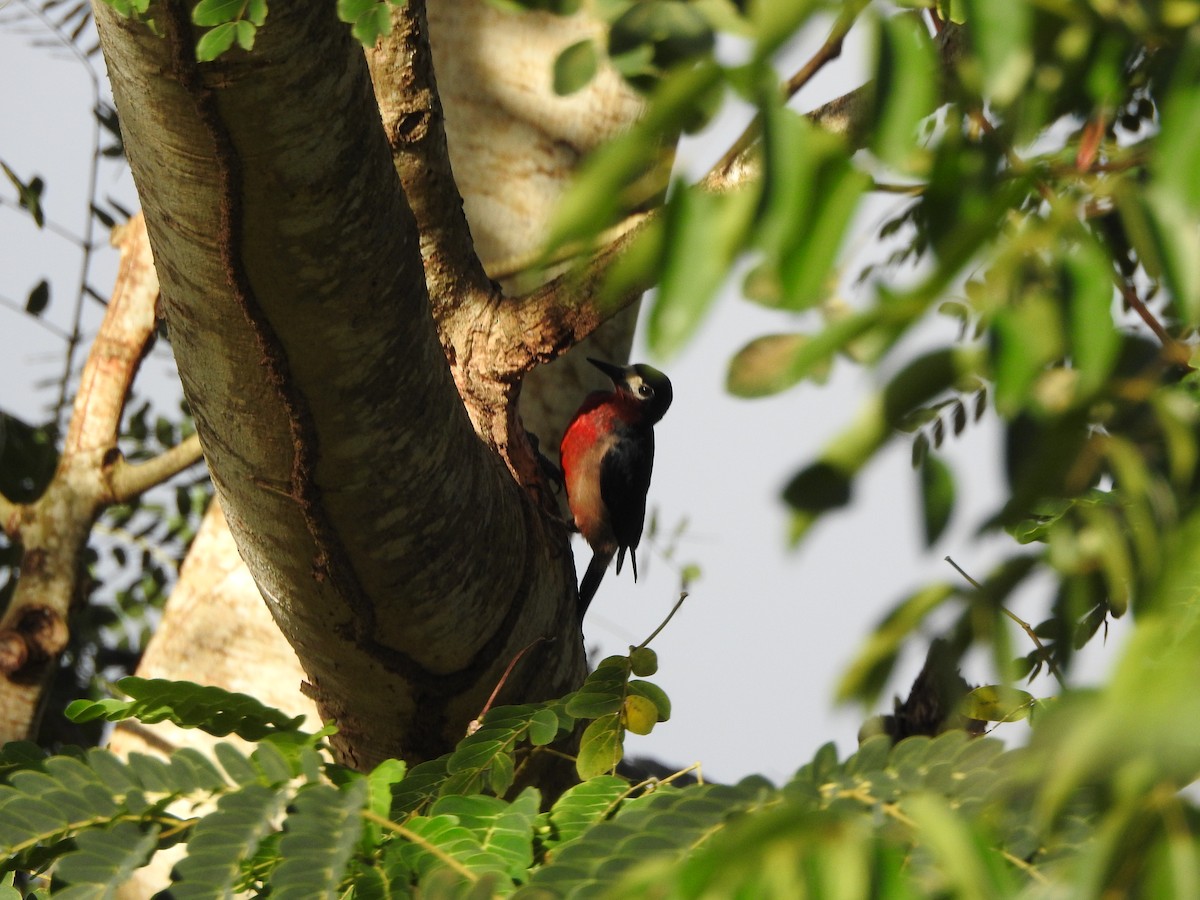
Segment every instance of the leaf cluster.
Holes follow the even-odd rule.
[[[1116,617],[1155,608],[1166,560],[1198,498],[1195,474],[1200,445],[1191,357],[1200,315],[1200,187],[1191,153],[1200,101],[1200,3],[1120,7],[1079,0],[1057,3],[905,3],[899,13],[881,4],[745,4],[713,17],[714,4],[675,4],[743,39],[744,59],[729,65],[703,52],[661,72],[649,89],[649,110],[640,124],[590,157],[546,239],[552,249],[594,245],[606,228],[657,204],[609,275],[609,297],[656,285],[646,327],[650,348],[666,355],[679,350],[701,326],[721,286],[737,273],[743,297],[776,313],[781,326],[745,346],[730,362],[727,386],[740,396],[761,397],[825,379],[835,366],[860,365],[880,373],[880,382],[845,429],[791,477],[784,490],[793,542],[800,542],[823,517],[851,502],[860,474],[894,443],[910,436],[927,545],[941,541],[956,513],[956,475],[940,452],[948,440],[985,418],[1003,430],[1005,496],[980,529],[1008,534],[1021,546],[983,585],[919,590],[890,616],[844,683],[844,696],[875,700],[899,648],[948,599],[962,610],[951,630],[962,653],[974,642],[991,646],[1001,680],[1048,671],[1066,679],[1076,651]],[[837,53],[850,27],[865,31],[873,44],[867,88],[851,99],[863,111],[856,129],[838,131],[836,111],[804,116],[786,106],[787,96]],[[705,181],[668,183],[662,148],[734,95],[753,105],[758,118]],[[898,198],[879,234],[888,249],[855,280],[844,243],[872,194]],[[1016,589],[1048,578],[1050,599],[1028,630],[1033,648],[1014,651],[1004,605]],[[782,40],[807,24],[828,29],[828,40],[796,77],[780,77],[775,66]],[[573,88],[585,80],[599,51],[571,48],[560,61],[560,79]],[[859,285],[851,300],[839,296],[844,281]],[[620,33],[610,19],[609,50]]]
[[[256,896],[467,897],[926,896],[948,893],[1002,895],[1055,885],[1086,885],[1089,897],[1110,890],[1178,890],[1191,876],[1166,850],[1183,840],[1192,855],[1200,846],[1187,830],[1197,813],[1171,789],[1173,764],[1200,764],[1194,745],[1180,757],[1185,741],[1168,741],[1170,764],[1150,761],[1147,742],[1133,742],[1121,752],[1070,753],[1072,715],[1105,716],[1103,698],[1094,709],[1051,713],[1028,748],[1007,752],[1000,742],[951,732],[936,738],[871,738],[845,759],[828,743],[781,788],[755,776],[735,785],[634,783],[610,773],[587,776],[550,803],[530,787],[498,797],[484,773],[502,735],[521,732],[532,745],[552,738],[551,710],[587,702],[611,672],[584,691],[540,707],[497,710],[434,771],[392,760],[363,775],[333,763],[321,739],[329,732],[304,733],[297,722],[246,697],[186,683],[126,681],[132,700],[77,705],[72,716],[142,717],[226,734],[231,728],[256,739],[249,751],[219,742],[213,760],[186,748],[164,760],[134,753],[125,761],[100,748],[48,756],[30,744],[8,744],[0,753],[0,838],[6,870],[42,886],[37,896],[90,896],[112,890],[161,850],[183,842],[188,852],[173,871],[171,893],[183,897]],[[1104,836],[1115,828],[1137,847],[1135,856]],[[1139,721],[1159,738],[1164,720]],[[1119,678],[1113,695],[1138,686]]]
[[[189,855],[176,868],[172,893],[179,896],[222,896],[229,890],[323,896],[352,885],[372,896],[376,890],[406,897],[417,884],[488,884],[506,893],[527,880],[535,862],[568,845],[634,793],[628,782],[613,775],[627,729],[644,733],[669,714],[669,703],[661,689],[630,675],[654,672],[654,652],[641,648],[603,662],[578,691],[547,704],[492,709],[452,753],[409,770],[401,761],[387,761],[365,776],[333,763],[322,741],[329,729],[312,734],[300,730],[300,722],[243,695],[189,683],[125,678],[118,685],[128,699],[78,700],[66,710],[72,721],[166,721],[219,736],[233,734],[255,745],[249,754],[226,742],[215,745],[215,763],[191,750],[177,751],[167,761],[135,753],[125,762],[100,749],[46,757],[32,744],[9,744],[0,754],[0,848],[11,871],[43,873],[55,894],[70,895],[120,883],[159,849],[186,841]],[[569,746],[576,728],[588,725],[577,764],[587,781],[543,814],[538,791],[527,787],[510,800],[516,773],[531,753],[542,752],[554,742]]]

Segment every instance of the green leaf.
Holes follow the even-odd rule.
[[[818,462],[807,467],[792,477],[784,489],[783,499],[799,515],[814,519],[825,512],[845,506],[851,500],[851,476],[829,462]]]
[[[998,684],[978,687],[971,691],[963,700],[958,710],[965,717],[984,721],[1003,722],[1016,721],[1028,717],[1034,706],[1035,698],[1029,692]]]
[[[553,828],[552,845],[556,848],[568,843],[582,835],[593,825],[612,814],[629,791],[629,783],[623,778],[613,775],[600,775],[576,785],[569,789],[556,801],[549,814],[549,821]]]
[[[559,719],[553,709],[543,708],[536,711],[530,719],[528,733],[528,739],[533,746],[544,746],[554,741],[559,731]]]
[[[1113,293],[1110,262],[1100,248],[1090,241],[1079,244],[1064,260],[1068,282],[1070,348],[1073,365],[1080,375],[1079,392],[1085,396],[1091,396],[1103,388],[1119,356],[1121,344],[1121,335],[1113,320],[1111,312]]]
[[[629,655],[630,669],[632,674],[642,677],[648,677],[654,675],[658,670],[658,661],[657,654],[651,647],[638,647],[631,651]]]
[[[1027,0],[1013,0],[1002,5],[986,0],[962,0],[970,26],[967,30],[973,52],[967,71],[973,87],[991,103],[999,107],[1007,106],[1019,97],[1033,71],[1034,64],[1032,36],[1033,14]]]
[[[1015,896],[1018,885],[1012,875],[1013,869],[1005,866],[1001,857],[965,816],[955,811],[947,800],[929,793],[908,798],[904,808],[914,821],[921,842],[938,862],[938,870],[948,888],[954,895],[964,897],[992,897]]]
[[[622,216],[660,196],[667,186],[673,155],[670,141],[663,141],[664,135],[676,134],[693,116],[695,108],[701,98],[713,92],[720,84],[720,70],[712,64],[703,64],[676,72],[664,80],[653,96],[650,106],[638,123],[626,133],[602,146],[588,156],[572,184],[560,200],[548,229],[543,254],[549,254],[569,243],[588,242]]]
[[[832,359],[828,357],[804,368],[805,374],[797,374],[796,360],[811,341],[809,334],[770,334],[753,340],[737,352],[730,362],[726,379],[726,389],[733,395],[748,398],[765,397],[781,392],[797,384],[805,377],[810,377],[819,382],[827,377],[832,368]]]
[[[328,784],[308,784],[299,790],[289,807],[290,811],[283,824],[284,833],[279,843],[279,863],[270,874],[268,883],[271,896],[284,900],[339,896],[337,890],[363,831],[362,811],[368,798],[368,784],[365,778],[355,778],[340,790]]]
[[[671,195],[664,212],[663,266],[655,299],[647,323],[647,340],[652,349],[664,356],[678,352],[698,328],[748,236],[756,202],[755,192],[745,189],[718,194],[700,188],[679,186]]]
[[[919,122],[934,111],[938,97],[938,63],[936,53],[923,22],[913,16],[899,15],[883,19],[880,36],[880,48],[873,98],[873,121],[871,151],[884,163],[903,170],[909,168],[917,148],[917,127]]]
[[[569,46],[561,52],[555,60],[553,70],[553,88],[556,94],[563,96],[569,95],[583,89],[594,77],[599,67],[598,49],[593,39],[584,39]]]
[[[681,790],[662,785],[652,793],[623,803],[614,818],[598,822],[577,838],[555,848],[549,863],[534,871],[529,884],[540,892],[526,896],[577,896],[646,897],[661,896],[676,886],[669,871],[654,870],[647,890],[628,891],[616,880],[625,872],[656,861],[677,862],[778,795],[763,779],[748,779],[738,786],[698,785]],[[723,891],[719,881],[701,876],[691,881],[694,891],[678,890],[680,896],[745,897],[797,896],[789,893]],[[774,857],[776,865],[784,865],[789,856],[781,854]],[[593,814],[602,815],[612,804],[600,808],[592,807]]]
[[[213,754],[227,774],[234,782],[240,785],[250,785],[262,782],[261,770],[256,767],[234,746],[225,742],[219,742],[213,746]]]
[[[581,688],[567,699],[565,710],[571,717],[579,719],[593,719],[615,713],[620,709],[625,691],[625,685],[628,674],[628,660],[623,657],[603,661],[588,677]]]
[[[653,48],[652,61],[656,67],[666,67],[690,60],[709,51],[715,42],[713,32],[704,16],[689,4],[675,0],[643,0],[631,5],[611,25],[609,35],[609,53],[615,57],[646,45]]]
[[[814,0],[798,0],[794,2],[780,2],[776,0],[749,0],[738,4],[750,21],[757,41],[756,56],[763,58],[770,56],[782,43],[791,38],[806,20],[822,7]]]
[[[613,771],[623,756],[622,741],[623,737],[619,711],[599,717],[589,724],[582,735],[576,768],[580,778],[584,780]]]
[[[1032,385],[1050,363],[1060,358],[1064,352],[1064,333],[1057,302],[1049,297],[1035,294],[998,312],[993,323],[993,367],[995,382],[995,402],[998,410],[1007,416],[1013,416],[1030,402]]]
[[[171,887],[172,896],[181,900],[196,900],[229,896],[239,880],[242,862],[251,857],[262,839],[272,832],[274,820],[286,803],[286,795],[259,784],[250,784],[240,790],[221,797],[216,810],[199,820],[188,843],[188,855],[175,866],[179,879]]]
[[[628,691],[630,695],[640,696],[652,702],[657,710],[657,722],[664,722],[670,720],[671,710],[671,703],[665,691],[655,684],[635,679],[628,682]]]
[[[398,819],[409,813],[416,812],[437,797],[447,778],[447,769],[448,755],[439,758],[420,763],[412,768],[404,779],[392,787],[391,818]]]
[[[477,876],[491,872],[505,877],[505,882],[512,884],[506,873],[508,868],[507,860],[500,854],[483,847],[484,836],[459,823],[458,815],[443,815],[410,819],[405,827],[419,838],[419,843],[394,842],[387,847],[388,855],[385,859],[390,877],[394,881],[421,883],[422,894],[433,897],[455,897],[464,895],[459,883],[463,877],[457,870],[446,870],[445,856],[452,857]],[[428,880],[434,877],[443,877],[442,872],[454,876],[448,885]],[[492,897],[494,893],[488,892],[483,896]],[[430,847],[438,852],[431,852]]]
[[[926,455],[920,469],[920,481],[923,517],[924,533],[927,547],[932,547],[945,530],[952,514],[955,498],[955,486],[953,476],[948,466],[935,456]]]
[[[48,306],[50,297],[50,288],[47,279],[42,279],[29,293],[25,306],[25,312],[35,317],[40,315]]]
[[[95,896],[112,897],[115,887],[127,881],[134,871],[144,865],[157,845],[159,829],[153,826],[145,830],[130,822],[118,822],[107,828],[90,828],[82,831],[76,836],[74,849],[62,855],[55,868],[55,874],[77,890],[86,885],[95,886],[99,893]]]
[[[367,48],[373,47],[381,37],[390,35],[392,26],[390,12],[385,5],[379,4],[372,10],[365,13],[356,19],[352,27],[352,34]]]
[[[248,0],[244,15],[244,19],[257,27],[263,26],[266,20],[268,9],[267,0]]]
[[[439,799],[431,811],[431,815],[447,815],[456,818],[461,826],[471,831],[476,837],[483,852],[494,855],[502,861],[505,873],[513,879],[524,878],[533,862],[533,828],[538,815],[540,793],[532,788],[527,788],[511,802],[484,796],[449,796]]]
[[[1161,277],[1168,287],[1174,310],[1190,324],[1200,323],[1200,230],[1197,213],[1187,206],[1182,196],[1170,185],[1155,183],[1147,187],[1128,185],[1118,193],[1118,207],[1129,238],[1146,270],[1153,277]]]
[[[876,701],[885,684],[903,644],[924,621],[927,616],[956,594],[955,589],[948,584],[935,584],[926,587],[909,596],[879,624],[839,682],[836,694],[839,701],[858,699],[871,704]]]
[[[29,212],[38,228],[45,227],[45,217],[41,202],[45,187],[43,179],[39,176],[32,176],[28,182],[23,182],[8,165],[0,160],[0,167],[18,192],[18,205]]]
[[[621,713],[621,722],[624,728],[635,734],[642,735],[650,734],[658,720],[658,711],[655,703],[645,697],[631,694],[625,698]]]
[[[201,62],[213,61],[231,48],[237,36],[237,23],[231,22],[226,22],[212,28],[202,35],[197,43],[195,52],[197,60]]]
[[[1169,81],[1170,86],[1161,102],[1159,120],[1161,127],[1155,146],[1152,168],[1156,182],[1178,200],[1181,206],[1190,211],[1192,222],[1200,209],[1200,175],[1195,164],[1195,148],[1200,145],[1200,35],[1194,29],[1189,31],[1178,56],[1178,61]]]
[[[255,41],[257,29],[253,23],[243,20],[236,23],[235,29],[236,35],[236,40],[240,48],[246,51],[252,50]]]
[[[769,306],[800,311],[825,298],[844,234],[869,179],[852,168],[844,142],[839,137],[812,127],[805,118],[784,107],[770,106],[764,117],[764,203],[754,240],[763,252],[763,262],[748,275],[744,288],[747,297]]]
[[[96,701],[76,700],[67,707],[65,714],[73,721],[82,723],[102,718],[108,721],[136,718],[145,723],[153,723],[165,720],[184,728],[199,728],[217,737],[234,733],[246,740],[255,741],[277,731],[297,732],[304,716],[290,717],[244,694],[233,693],[211,686],[203,686],[188,682],[141,678],[130,676],[117,681],[116,687],[132,699],[126,701],[111,699]]]
[[[192,10],[192,22],[197,25],[204,26],[215,26],[238,20],[245,14],[247,5],[246,0],[200,0]]]

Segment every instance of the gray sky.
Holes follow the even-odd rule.
[[[657,457],[650,501],[660,522],[660,544],[686,518],[687,528],[675,543],[675,564],[698,563],[704,571],[685,606],[655,642],[662,668],[654,679],[673,699],[674,717],[648,737],[628,736],[626,753],[686,765],[700,760],[708,777],[729,781],[756,772],[783,781],[823,743],[834,739],[843,755],[853,749],[863,710],[833,708],[834,685],[874,625],[892,604],[926,581],[957,578],[941,558],[948,554],[979,577],[1012,545],[1003,539],[973,540],[978,525],[1000,503],[999,428],[990,416],[949,442],[944,457],[959,477],[959,502],[949,531],[931,552],[925,551],[908,440],[901,437],[859,480],[853,507],[822,522],[797,552],[786,549],[787,513],[778,495],[791,474],[808,462],[852,417],[874,383],[863,372],[841,361],[826,386],[804,385],[772,399],[751,401],[732,399],[722,388],[728,360],[749,338],[814,325],[816,321],[766,311],[739,299],[736,281],[730,284],[697,338],[674,360],[654,359],[639,341],[634,361],[651,361],[672,376],[675,403],[657,430]],[[83,203],[91,142],[91,85],[79,65],[31,44],[31,38],[4,24],[0,36],[0,157],[24,179],[37,172],[49,183],[44,206],[51,221],[79,233],[87,213]],[[23,305],[28,290],[45,276],[53,285],[46,321],[66,329],[79,270],[79,252],[51,231],[36,232],[28,215],[13,209],[14,190],[0,182],[0,239],[4,248],[0,301]],[[586,640],[603,654],[622,653],[649,634],[675,604],[678,577],[672,563],[646,541],[639,555],[640,582],[609,572],[585,621]],[[60,373],[63,338],[17,312],[0,308],[0,408],[39,422],[56,389],[35,385]],[[842,59],[823,72],[792,106],[809,109],[860,84],[864,49],[853,34]],[[731,113],[681,149],[680,166],[700,172],[735,135],[745,114]],[[895,201],[886,198],[869,205],[846,252],[859,262],[875,258],[872,235]],[[143,368],[137,391],[174,391],[172,366],[161,346]],[[101,170],[98,194],[137,208],[129,174],[107,164]],[[91,280],[103,294],[110,291],[116,258],[106,249],[93,265]],[[952,338],[957,327],[947,319],[908,344],[907,352]],[[908,654],[891,689],[903,693],[922,662],[923,646]],[[1016,611],[1039,622],[1048,600],[1035,589],[1019,598]],[[798,65],[819,43],[823,34],[810,34],[786,56]],[[992,677],[981,659],[964,674],[975,682]],[[90,301],[86,325],[94,331],[101,309]],[[1024,725],[1012,725],[998,735],[1021,740]],[[580,541],[576,558],[581,572],[590,553]],[[1052,686],[1040,681],[1032,690],[1049,694]]]

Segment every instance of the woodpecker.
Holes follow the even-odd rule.
[[[654,453],[653,425],[661,419],[672,402],[673,392],[669,379],[661,372],[645,364],[622,367],[591,358],[587,359],[613,381],[614,390],[589,393],[569,424],[560,445],[560,456],[569,506],[576,526],[591,547],[594,555],[579,586],[580,616],[586,611],[612,558],[616,555],[618,575],[629,550],[635,582],[637,578],[636,552],[642,532]]]

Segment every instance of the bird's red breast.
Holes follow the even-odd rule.
[[[617,428],[636,420],[639,413],[636,402],[609,392],[595,392],[588,395],[568,426],[560,445],[560,460],[566,485],[568,501],[576,526],[593,549],[602,548],[616,551],[616,540],[600,490],[600,465],[605,454],[618,439]]]

